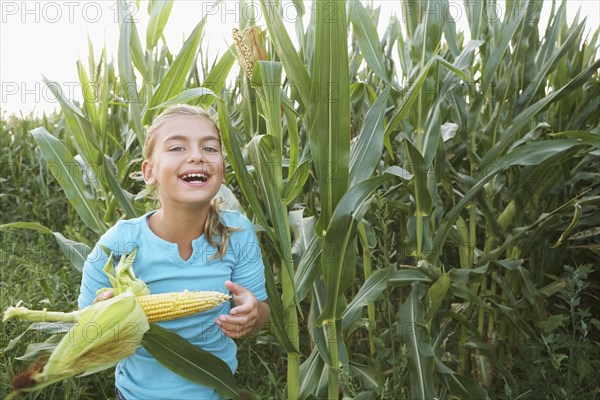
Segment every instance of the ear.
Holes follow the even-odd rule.
[[[152,185],[156,184],[156,178],[153,173],[152,165],[148,160],[144,160],[142,164],[142,173],[144,180],[147,185]]]

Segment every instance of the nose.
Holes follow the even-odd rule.
[[[204,157],[203,153],[200,148],[192,148],[189,155],[189,162],[193,162],[191,163],[203,161]]]

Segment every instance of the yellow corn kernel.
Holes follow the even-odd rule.
[[[228,300],[231,296],[215,291],[185,291],[181,292],[177,292],[137,296],[136,298],[142,307],[149,322],[166,321],[183,317],[209,310]]]

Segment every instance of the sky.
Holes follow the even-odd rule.
[[[78,83],[76,61],[80,59],[87,65],[88,53],[88,38],[93,42],[96,60],[98,60],[102,47],[106,47],[109,60],[116,59],[119,34],[116,0],[25,0],[0,0],[0,110],[6,115],[13,113],[34,114],[49,113],[60,108],[42,78],[42,74],[48,78],[59,83],[70,99],[81,99],[81,89]],[[226,0],[218,6],[214,6],[214,1],[186,0],[176,0],[164,32],[166,43],[175,54],[203,15],[207,15],[206,38],[201,44],[212,58],[223,52],[232,43],[231,29],[239,24],[240,15],[249,15],[251,5],[241,10],[238,1]],[[600,18],[600,0],[568,0],[568,19],[572,19],[581,6],[581,16],[588,16],[586,31],[598,28]],[[384,22],[393,13],[402,20],[399,0],[373,0],[374,5],[381,7],[380,37],[388,24]],[[448,7],[442,13],[455,20],[458,30],[466,31],[466,16],[462,0],[449,0]],[[145,43],[145,32],[148,20],[147,1],[141,0],[139,11],[132,6],[128,12],[136,21],[142,42]],[[290,36],[294,37],[292,24],[298,17],[292,4],[283,0],[284,19],[289,22]],[[545,1],[540,26],[545,26],[551,6],[551,1]],[[502,16],[505,12],[504,1],[498,1],[498,6],[488,13]],[[258,18],[257,24],[265,26],[259,6],[255,5],[254,10]]]

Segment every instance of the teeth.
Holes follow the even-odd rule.
[[[202,173],[189,173],[191,174],[186,174],[181,177],[183,179],[199,178],[202,180],[206,180],[208,176]]]

